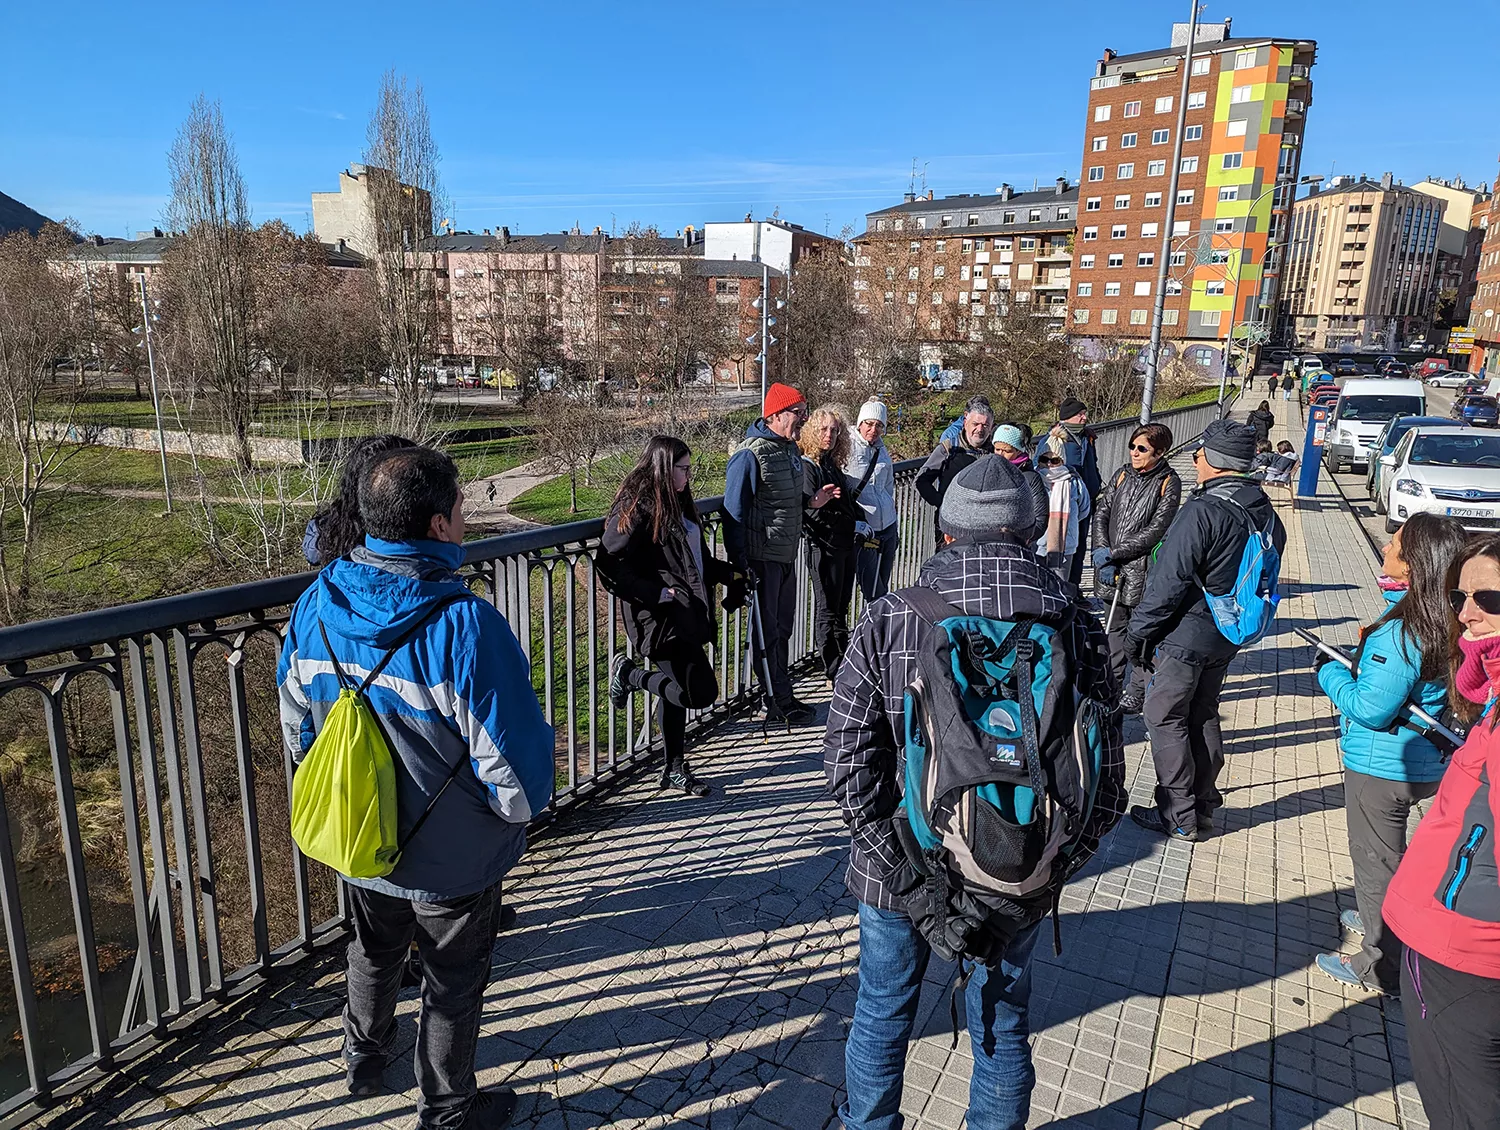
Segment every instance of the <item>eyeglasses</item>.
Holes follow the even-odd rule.
[[[1460,614],[1471,597],[1481,611],[1488,615],[1500,615],[1500,590],[1482,590],[1470,592],[1455,588],[1448,593],[1449,602],[1456,617]]]
[[[1204,455],[1204,447],[1199,447],[1194,450],[1193,457],[1195,461]]]
[[[1133,452],[1137,452],[1145,454],[1154,454],[1155,449],[1149,445],[1139,444],[1132,444],[1129,449]]]

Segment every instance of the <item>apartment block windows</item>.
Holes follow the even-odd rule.
[[[1130,207],[1131,201],[1130,195],[1117,195],[1114,199],[1114,207],[1116,210],[1127,209]]]
[[[1172,233],[1173,237],[1181,236],[1190,234],[1191,228],[1191,220],[1174,220]],[[1191,191],[1187,194],[1191,197]]]
[[[1117,167],[1117,179],[1131,179],[1134,175],[1134,162],[1121,163]]]
[[[1040,222],[1042,219],[1042,209],[1038,208],[1029,209],[1028,218],[1028,222]]]
[[[1141,113],[1141,101],[1132,101],[1124,104],[1122,116],[1126,118],[1138,117]]]
[[[973,239],[963,239],[961,246],[961,250],[965,255],[973,251]]]
[[[1232,218],[1220,218],[1215,220],[1214,232],[1219,233],[1232,233],[1235,229],[1235,220]]]
[[[1108,256],[1107,266],[1113,268],[1124,267],[1124,255],[1121,253],[1116,253]]]
[[[1099,152],[1107,150],[1107,137],[1096,137],[1092,139],[1091,148],[1092,152]]]
[[[1186,265],[1186,250],[1172,251],[1170,257],[1170,266],[1175,267],[1181,267]]]
[[[915,266],[908,268],[907,278],[911,280],[917,280],[920,276],[920,269]]]
[[[933,278],[938,279],[945,277],[945,265],[941,264],[938,264],[933,267]]]
[[[1014,224],[1016,215],[1014,211],[1007,211],[1003,213],[1002,220],[1002,224]]]
[[[942,293],[936,291],[931,294],[931,305],[941,305],[943,301]]]
[[[1182,283],[1178,280],[1169,278],[1164,289],[1165,295],[1180,295],[1182,292]]]
[[[1147,163],[1147,176],[1158,176],[1165,175],[1166,160],[1154,160]]]
[[[946,245],[946,240],[936,240],[934,246],[935,253],[940,254],[944,253]]]
[[[1108,105],[1102,105],[1095,108],[1094,120],[1098,122],[1110,121],[1112,107]]]
[[[1117,323],[1117,319],[1118,311],[1113,309],[1107,309],[1101,311],[1100,323],[1106,325],[1113,325]]]
[[[945,228],[952,226],[953,217],[950,215],[943,215],[940,220],[940,227]]]
[[[1137,146],[1138,135],[1135,132],[1122,134],[1120,144],[1122,148],[1133,148]]]
[[[1179,321],[1179,310],[1163,310],[1163,325],[1177,325]]]
[[[1083,241],[1093,241],[1098,239],[1098,226],[1087,226],[1083,228]]]
[[[877,221],[877,231],[883,231],[887,230],[888,222],[886,219],[881,219]]]
[[[1127,238],[1127,225],[1121,224],[1111,226],[1111,239],[1122,239]]]
[[[1240,104],[1252,101],[1253,91],[1253,86],[1246,85],[1232,87],[1230,100],[1231,104]]]
[[[1235,57],[1235,70],[1246,69],[1256,66],[1257,58],[1257,52],[1253,50],[1238,52]]]
[[[978,226],[980,218],[978,214],[968,214],[967,219],[966,226]]]
[[[1162,203],[1162,193],[1158,192],[1146,193],[1143,201],[1144,207],[1159,207]]]
[[[1023,251],[1034,251],[1036,247],[1036,239],[1033,237],[1021,237],[1019,245],[1019,249]]]
[[[1084,308],[1080,308],[1073,311],[1074,321],[1078,324],[1084,324],[1088,322],[1090,310]]]
[[[913,305],[917,303],[917,292],[907,292],[907,303]]]
[[[1195,173],[1198,169],[1198,156],[1187,157],[1182,159],[1180,172],[1184,173]]]
[[[1104,177],[1104,166],[1091,166],[1088,170],[1088,181],[1093,182],[1103,181]]]
[[[1184,133],[1184,141],[1190,141],[1201,140],[1203,133],[1203,129],[1202,125],[1192,125],[1186,127]]]
[[[1227,170],[1230,169],[1237,169],[1242,167],[1243,153],[1226,153],[1222,155],[1222,168]]]
[[[1174,102],[1173,96],[1167,95],[1155,99],[1154,108],[1156,113],[1166,113],[1172,110]]]
[[[1215,310],[1210,311],[1203,311],[1200,315],[1202,324],[1206,327],[1218,327],[1221,323],[1221,311]]]
[[[1179,205],[1183,205],[1192,204],[1194,200],[1194,189],[1187,189],[1185,190],[1180,190],[1177,195],[1176,202]]]
[[[1141,238],[1154,238],[1158,236],[1159,232],[1159,225],[1155,222],[1141,224]]]
[[[1206,92],[1199,91],[1189,93],[1186,105],[1188,110],[1197,109],[1202,109],[1206,107]]]
[[[896,276],[896,271],[894,266],[887,266],[885,269],[885,278],[889,280],[894,280]]]
[[[1160,145],[1165,144],[1169,141],[1170,133],[1169,129],[1158,129],[1152,131],[1151,142],[1154,145]]]
[[[1205,284],[1205,294],[1209,296],[1223,296],[1225,293],[1225,283],[1222,281],[1210,281]]]
[[[1068,207],[1059,207],[1057,211],[1057,220],[1062,221],[1069,220],[1071,217],[1071,209]]]
[[[1083,254],[1079,260],[1079,267],[1082,269],[1092,269],[1095,264],[1095,256],[1092,254]]]
[[[1246,136],[1247,132],[1248,122],[1246,119],[1236,119],[1226,122],[1226,135],[1230,137],[1241,137]]]
[[[1121,284],[1117,282],[1110,282],[1105,284],[1104,293],[1104,297],[1118,297],[1121,293]]]
[[[1138,254],[1137,267],[1149,267],[1154,265],[1154,252],[1143,252]]]
[[[1086,199],[1085,208],[1086,212],[1093,212],[1101,210],[1102,202],[1102,198],[1098,197],[1091,197]]]
[[[1077,295],[1080,297],[1088,297],[1092,295],[1092,283],[1086,282],[1080,282],[1077,287]]]
[[[912,253],[918,253],[921,249],[921,242],[914,240],[909,242],[909,251]]]
[[[1151,283],[1146,280],[1142,280],[1135,283],[1133,292],[1135,296],[1149,296],[1151,292]]]
[[[1148,311],[1144,309],[1134,309],[1130,311],[1129,321],[1131,325],[1146,325],[1148,321]]]
[[[1194,58],[1191,69],[1191,74],[1195,76],[1210,74],[1212,60],[1208,57]]]
[[[1227,201],[1234,201],[1238,199],[1239,190],[1239,186],[1224,186],[1219,189],[1218,199],[1222,202]]]

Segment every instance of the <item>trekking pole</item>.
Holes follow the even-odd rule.
[[[1108,634],[1112,629],[1113,621],[1120,597],[1120,592],[1119,587],[1117,584],[1111,603],[1105,626],[1105,633]]]
[[[1450,743],[1456,748],[1462,746],[1466,739],[1441,723],[1438,719],[1416,704],[1407,701],[1401,708]],[[1333,660],[1340,663],[1347,669],[1353,670],[1353,659],[1339,648],[1324,642],[1311,632],[1295,626],[1291,629]]]
[[[762,732],[763,740],[768,740],[768,727],[770,711],[775,701],[771,678],[770,667],[758,586],[750,590],[750,603],[754,644],[758,645],[761,663],[761,674],[765,704],[765,715],[762,720]],[[790,717],[786,718],[788,734],[792,731]]]

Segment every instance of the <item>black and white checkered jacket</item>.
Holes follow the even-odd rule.
[[[922,628],[920,618],[892,592],[869,607],[858,622],[835,685],[824,743],[825,773],[853,838],[846,884],[859,901],[884,910],[901,910],[899,895],[918,882],[890,826],[900,799],[904,762],[902,740],[905,689],[916,675],[916,649]],[[1066,608],[1075,590],[1039,563],[1029,548],[1013,542],[951,545],[934,555],[922,568],[918,581],[964,612],[993,618],[1054,617]],[[1125,808],[1124,757],[1118,726],[1110,726],[1103,775],[1077,866],[1094,853],[1101,838],[1117,823]],[[1099,645],[1094,654],[1107,655],[1102,629],[1093,615],[1080,608],[1079,619]],[[1097,675],[1108,680],[1107,669]]]

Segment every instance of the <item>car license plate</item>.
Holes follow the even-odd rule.
[[[1453,517],[1488,518],[1493,516],[1491,511],[1485,508],[1463,507],[1447,507],[1446,514]]]

